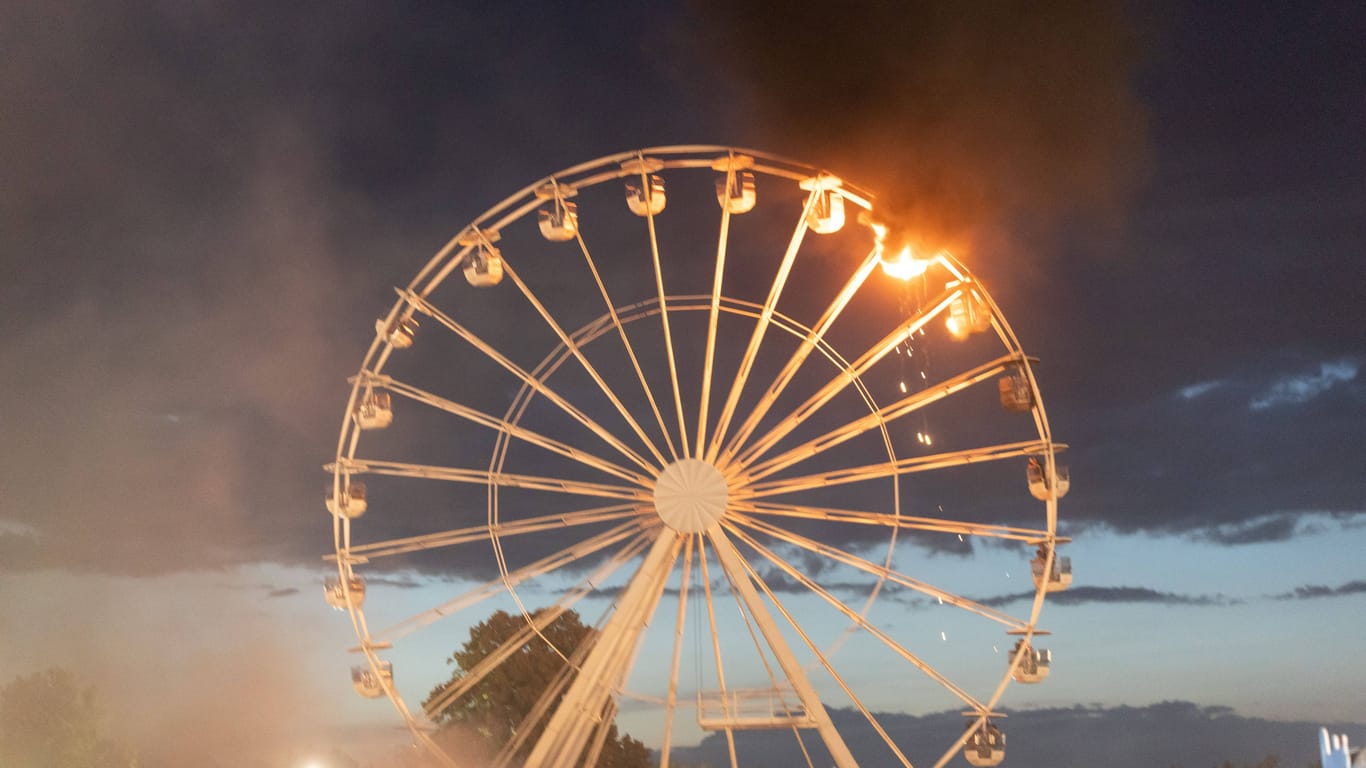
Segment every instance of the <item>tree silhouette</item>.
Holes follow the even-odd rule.
[[[581,622],[576,611],[566,611],[543,628],[544,639],[534,635],[456,700],[445,703],[433,718],[439,725],[438,741],[455,743],[457,733],[477,744],[461,743],[461,751],[494,755],[516,738],[520,741],[511,765],[520,765],[532,748],[553,711],[553,706],[522,734],[518,731],[545,691],[558,679],[562,686],[553,703],[557,705],[573,674],[560,654],[570,657],[594,632]],[[429,708],[471,671],[527,627],[524,617],[499,611],[471,629],[469,638],[447,661],[456,667],[449,681],[435,687],[423,705]],[[596,768],[648,768],[652,763],[649,751],[641,742],[617,731],[615,724],[609,725]]]

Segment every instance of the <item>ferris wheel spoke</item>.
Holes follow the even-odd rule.
[[[647,553],[623,590],[616,598],[616,609],[603,627],[597,646],[587,657],[526,762],[526,766],[573,766],[585,749],[593,719],[606,708],[609,700],[617,695],[638,649],[641,638],[676,561],[681,545],[681,536],[667,530],[655,532]]]
[[[617,699],[613,698],[608,700],[606,707],[597,720],[596,730],[591,744],[583,760],[583,766],[597,766],[599,758],[612,724],[615,720],[619,707]]]
[[[662,326],[678,425],[680,432],[680,442],[684,455],[688,455],[688,440],[679,380],[668,309],[662,275],[662,267],[654,211],[652,205],[646,205],[646,217]],[[640,158],[640,177],[641,189],[648,197],[652,192],[651,180],[643,158]]]
[[[765,640],[795,693],[804,706],[806,716],[821,738],[831,755],[832,762],[840,768],[856,768],[857,764],[801,664],[792,652],[778,625],[769,612],[745,570],[744,559],[726,533],[729,528],[723,519],[720,526],[713,526],[706,532],[724,572],[758,626]]]
[[[651,481],[646,477],[600,457],[511,422],[445,398],[385,375],[366,372],[361,379],[362,386],[381,388],[515,438],[644,487],[651,487]]]
[[[782,603],[755,568],[747,561],[743,561],[747,573],[757,584],[814,655],[822,666],[832,677],[905,768],[911,768],[911,764],[870,710],[864,705],[851,687],[837,671],[827,656],[819,647]]]
[[[558,337],[564,346],[577,360],[651,454],[660,465],[668,463],[620,399],[585,356],[577,343],[569,336],[537,297],[524,282],[508,262],[504,260],[504,274],[512,280],[546,323]]]
[[[512,738],[502,749],[496,758],[491,768],[508,768],[554,704],[556,703],[587,655],[596,644],[602,622],[599,621],[574,650],[567,662],[556,674],[531,709],[518,725]]]
[[[1042,453],[1050,447],[1048,443],[1040,441],[1025,441],[902,459],[892,462],[886,462],[752,484],[748,488],[734,492],[731,496],[738,500],[764,497],[837,485],[893,477],[901,475]],[[1066,447],[1060,444],[1052,444],[1055,451]]]
[[[475,687],[491,672],[535,638],[539,637],[546,642],[543,633],[546,628],[597,587],[594,585],[602,582],[629,560],[637,556],[644,548],[647,536],[642,533],[633,541],[600,565],[573,588],[547,607],[530,616],[529,621],[482,659],[458,680],[424,703],[424,710],[429,718],[434,719],[449,705],[458,700]],[[550,643],[553,651],[568,661],[562,650]]]
[[[719,693],[723,708],[723,720],[728,720],[729,710],[722,656],[707,556],[703,542],[703,534],[696,534],[705,602],[707,611],[718,684]],[[726,736],[729,753],[731,768],[737,768],[737,757],[735,747],[733,729],[727,724],[723,729]]]
[[[758,456],[762,455],[800,424],[805,421],[853,382],[857,380],[875,364],[892,351],[907,337],[922,328],[951,305],[961,292],[959,288],[951,288],[944,291],[923,309],[902,322],[785,418],[739,454],[738,463],[742,466],[751,464]]]
[[[895,515],[887,513],[808,506],[758,501],[732,501],[729,506],[735,511],[768,516],[879,526],[907,530],[952,534],[1036,543],[1049,537],[1047,530],[997,525],[973,523],[934,517]]]
[[[790,577],[796,580],[896,653],[976,711],[984,710],[984,706],[968,693],[949,680],[931,666],[902,646],[860,614],[813,581],[798,569],[751,537],[736,525],[723,521],[722,526],[762,555]]]
[[[616,329],[657,423],[672,457],[677,460],[678,454],[670,430],[666,425],[658,403],[648,382],[615,305],[612,301],[580,230],[576,235],[577,241],[593,276],[613,324]]]
[[[706,433],[713,375],[716,339],[725,262],[729,237],[729,228],[731,212],[729,205],[722,205],[713,283],[709,307],[707,340],[705,350],[694,456],[703,457],[706,445]],[[732,163],[727,163],[726,189],[731,189],[735,179],[735,169]],[[660,767],[667,768],[667,764]]]
[[[661,758],[659,768],[669,768],[672,734],[677,703],[678,678],[681,664],[682,647],[687,609],[688,591],[693,557],[694,537],[688,535],[684,543],[683,565],[680,581],[678,606],[674,629],[674,636],[668,689],[665,704],[665,713],[661,749]]]
[[[651,498],[649,491],[637,488],[556,478],[431,465],[423,465],[371,459],[343,459],[334,466],[337,470],[349,475],[372,474],[498,486],[648,502]],[[328,465],[328,471],[332,471],[334,465]]]
[[[940,601],[969,611],[990,620],[1003,624],[1013,631],[1028,629],[1028,623],[1003,612],[956,594],[903,574],[898,571],[821,542],[805,537],[769,523],[743,515],[736,515],[732,517],[736,524],[824,557],[838,563],[852,567]]]
[[[722,466],[728,464],[794,377],[799,369],[819,343],[880,261],[880,249],[874,249],[841,289],[812,330],[802,341],[756,405],[728,443],[718,462]]]
[[[808,217],[823,192],[818,188],[812,188],[794,229],[786,250],[742,359],[707,449],[706,462],[715,462],[742,392],[744,388],[779,298],[782,292],[808,227]]]
[[[638,520],[630,520],[601,533],[573,544],[508,573],[504,576],[484,583],[438,606],[399,622],[376,633],[375,638],[391,642],[429,625],[442,618],[457,613],[537,576],[554,571],[634,536],[646,535]]]
[[[740,616],[755,647],[756,652],[772,687],[773,696],[782,709],[784,715],[792,721],[791,729],[808,767],[814,768],[814,764],[801,736],[797,718],[800,714],[801,701],[796,702],[795,706],[787,700],[786,692],[782,688],[764,650],[758,634],[730,575],[726,573],[728,582]],[[760,587],[772,597],[772,594],[753,571],[749,564],[744,562],[745,569],[755,580],[760,582]],[[778,605],[779,610],[783,611],[782,605]]]
[[[479,337],[421,297],[409,292],[405,296],[415,309],[427,315],[453,332],[520,380],[599,437],[648,473],[654,473],[658,468],[653,466],[609,431],[581,411],[552,389],[540,378],[533,376]]]
[[[821,453],[829,449],[912,413],[924,407],[998,375],[1023,358],[1020,354],[1009,354],[933,385],[853,421],[847,423],[779,455],[743,471],[743,477],[750,482],[761,479]]]
[[[483,524],[420,535],[373,542],[346,548],[340,558],[350,563],[368,562],[379,558],[463,544],[476,541],[486,541],[495,536],[500,538],[613,521],[638,516],[647,511],[648,507],[635,504],[622,504],[585,509],[568,513],[544,515],[506,522],[501,520],[493,525]],[[336,560],[338,555],[329,555],[323,559]]]

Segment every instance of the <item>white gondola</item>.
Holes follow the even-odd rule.
[[[369,666],[353,666],[351,673],[353,685],[357,693],[366,698],[378,698],[384,695],[386,685],[393,686],[393,671],[391,662],[386,661],[378,663],[378,674]]]
[[[358,426],[363,430],[384,429],[392,424],[393,416],[390,392],[370,392],[362,397],[355,410],[355,419]]]
[[[754,174],[748,171],[735,172],[728,185],[725,174],[716,180],[716,188],[718,203],[732,214],[742,214],[752,210],[756,202],[756,186]]]
[[[358,518],[364,514],[367,509],[366,492],[366,487],[364,483],[359,481],[353,481],[343,487],[340,499],[336,498],[331,488],[327,491],[326,507],[333,515],[350,519]]]
[[[1047,501],[1052,494],[1059,499],[1065,496],[1070,489],[1070,472],[1067,466],[1055,464],[1051,479],[1043,463],[1036,459],[1030,459],[1027,468],[1027,476],[1029,488],[1032,496],[1041,501]]]
[[[544,238],[553,242],[563,242],[575,239],[578,232],[578,222],[577,205],[572,202],[560,200],[546,203],[538,212],[538,222],[540,231]]]
[[[951,303],[946,326],[951,335],[956,339],[964,339],[973,334],[987,330],[990,326],[990,313],[969,286],[964,286],[962,293]]]
[[[1008,411],[1018,413],[1025,413],[1031,411],[1035,403],[1034,395],[1028,380],[1022,373],[1014,372],[999,379],[998,383],[1001,406]]]
[[[1002,731],[996,726],[988,722],[967,737],[963,749],[963,756],[970,765],[982,767],[997,766],[1003,761],[1005,750],[1005,737]],[[968,727],[972,727],[971,722]]]
[[[657,215],[664,210],[667,199],[664,180],[661,176],[651,174],[646,177],[646,183],[642,185],[642,180],[637,177],[627,178],[625,182],[625,195],[628,206],[632,213],[641,217]]]
[[[1011,677],[1018,682],[1028,684],[1039,683],[1048,676],[1051,664],[1051,650],[1034,649],[1021,638],[1016,644],[1008,656],[1008,664],[1014,664],[1017,657],[1023,656]]]
[[[461,233],[457,240],[458,245],[470,249],[465,257],[463,273],[470,285],[477,287],[490,287],[501,283],[504,271],[500,251],[492,245],[500,239],[500,233],[495,230],[482,230],[473,226]]]
[[[464,275],[469,284],[476,287],[491,287],[500,283],[503,276],[503,267],[500,250],[491,246],[482,244],[467,257]]]
[[[324,591],[326,601],[328,605],[336,609],[342,610],[350,608],[359,608],[363,605],[365,596],[365,582],[360,576],[353,576],[344,582],[339,579],[330,579],[325,582]]]
[[[538,223],[541,234],[546,240],[554,242],[565,242],[575,239],[578,233],[578,220],[577,205],[565,199],[577,193],[572,187],[561,185],[553,181],[536,191],[536,196],[547,202],[538,210]]]
[[[1052,569],[1048,576],[1046,590],[1050,592],[1066,590],[1073,580],[1071,557],[1055,556]],[[1048,550],[1046,546],[1041,546],[1036,554],[1036,558],[1031,561],[1031,571],[1034,583],[1037,588],[1044,582],[1044,567]]]
[[[398,349],[406,349],[412,346],[418,323],[413,317],[400,317],[391,322],[386,322],[383,318],[376,320],[376,331],[383,338],[385,342]]]
[[[800,188],[807,191],[817,191],[818,194],[806,218],[807,225],[810,230],[819,234],[828,234],[836,232],[843,228],[845,221],[844,196],[838,192],[843,182],[835,176],[822,175],[808,178],[799,182]]]

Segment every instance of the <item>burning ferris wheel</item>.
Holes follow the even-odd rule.
[[[666,767],[688,737],[720,733],[733,766],[775,733],[788,733],[810,764],[945,764],[960,752],[972,766],[997,765],[1006,747],[999,703],[1010,682],[1038,683],[1048,675],[1051,656],[1034,645],[1045,595],[1071,583],[1070,559],[1057,554],[1057,511],[1070,481],[1049,428],[1032,364],[985,287],[949,254],[912,254],[878,222],[870,193],[820,169],[759,152],[711,146],[671,146],[607,156],[540,179],[477,216],[425,265],[378,324],[346,405],[329,492],[338,579],[327,586],[328,602],[349,612],[360,643],[352,681],[363,696],[387,698],[442,765],[462,766],[462,754],[446,750],[430,722],[532,644],[549,644],[565,667],[541,693],[493,764],[545,767],[595,764],[612,722],[655,741]],[[440,664],[468,627],[499,605],[523,620],[520,628],[448,686]],[[366,599],[365,573],[395,567],[441,574],[422,605]],[[965,724],[927,742],[883,725],[884,712],[928,712],[963,711]],[[576,647],[556,647],[547,627],[571,609],[597,622]],[[432,691],[420,710],[407,702]]]

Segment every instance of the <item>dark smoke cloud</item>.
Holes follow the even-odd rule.
[[[1334,587],[1330,586],[1309,584],[1297,587],[1292,591],[1272,596],[1277,600],[1298,600],[1339,597],[1366,593],[1366,580],[1353,580]]]
[[[1150,588],[1128,586],[1114,587],[1092,587],[1084,586],[1069,589],[1049,596],[1049,603],[1057,605],[1080,605],[1094,603],[1153,603],[1167,605],[1200,606],[1219,606],[1235,604],[1241,601],[1221,595],[1189,595],[1157,591]],[[1036,594],[1032,592],[1023,592],[979,599],[978,602],[991,607],[1000,607],[1024,600],[1032,600]]]
[[[1040,221],[1074,211],[1111,213],[1123,202],[1144,168],[1146,118],[1131,89],[1138,37],[1119,2],[1006,3],[874,2],[835,5],[817,2],[725,2],[698,0],[692,4],[717,57],[728,63],[754,107],[770,146],[823,162],[878,192],[880,215],[892,221],[913,244],[930,249],[949,247],[961,255],[1013,219],[1032,230]]]

